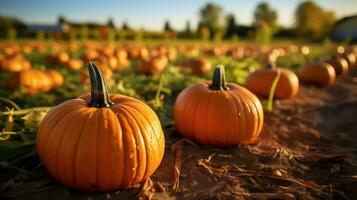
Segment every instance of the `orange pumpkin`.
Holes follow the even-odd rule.
[[[246,89],[233,83],[226,83],[225,79],[223,66],[217,66],[214,72],[213,81],[209,82],[194,84],[184,89],[177,97],[174,107],[174,118],[177,129],[182,136],[203,144],[207,144],[219,147],[233,146],[242,143],[252,143],[259,135],[263,125],[263,109],[259,100],[256,96]]]
[[[275,98],[284,99],[291,98],[295,97],[299,89],[299,82],[298,78],[295,73],[290,70],[282,68],[272,68],[270,69],[263,69],[255,71],[249,75],[245,84],[245,87],[255,94],[259,96],[268,97],[271,89],[272,84],[274,80],[278,73],[280,73],[280,77],[275,90],[274,96]]]
[[[155,57],[154,57],[149,60],[142,60],[139,66],[139,72],[145,74],[153,73],[154,74],[162,74],[165,69],[168,62],[167,57],[157,56]]]
[[[153,174],[163,158],[165,146],[165,140],[159,119],[153,110],[143,102],[128,96],[115,94],[109,95],[98,67],[90,63],[89,70],[91,85],[91,94],[85,95],[78,98],[66,101],[49,111],[39,126],[36,143],[38,153],[45,166],[54,177],[68,187],[81,189],[87,191],[109,191],[129,187],[142,182]]]
[[[348,72],[349,68],[349,64],[346,59],[345,59],[341,57],[335,57],[331,59],[325,62],[329,64],[334,68],[336,75],[336,76],[341,75],[346,75]]]
[[[355,67],[356,63],[357,63],[357,59],[355,55],[352,53],[345,53],[341,55],[348,63],[349,68],[351,68]]]
[[[31,68],[31,63],[27,60],[26,60],[19,55],[11,55],[1,59],[0,66],[0,70],[3,71],[14,72],[18,72],[23,70],[27,70]]]
[[[55,87],[61,87],[64,83],[64,78],[63,76],[59,71],[55,70],[47,70],[46,73],[49,77],[52,82],[52,86]]]
[[[196,59],[191,61],[190,65],[193,73],[199,75],[203,75],[207,73],[211,70],[211,64],[209,60],[200,58],[201,59]]]
[[[321,86],[328,86],[333,85],[336,79],[336,74],[334,69],[331,65],[327,63],[322,62],[320,63],[316,63],[307,65],[299,72],[298,76],[301,81],[304,82],[310,83]]]
[[[83,63],[82,60],[73,58],[71,59],[69,59],[66,64],[66,67],[71,70],[78,70],[82,68],[83,67]]]
[[[20,87],[22,87],[23,88],[25,93],[34,94],[41,92],[46,92],[52,89],[53,85],[52,81],[46,73],[40,70],[34,69],[30,70],[27,70],[14,73],[7,77],[5,81],[5,85],[7,89],[14,90]]]

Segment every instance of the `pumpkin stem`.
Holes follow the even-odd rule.
[[[97,65],[91,62],[90,61],[88,67],[90,80],[91,90],[91,100],[88,104],[89,106],[98,108],[109,107],[114,104],[110,100],[107,88],[103,77]]]
[[[228,90],[227,86],[226,88],[225,74],[225,70],[223,65],[218,65],[215,69],[214,71],[212,83],[209,87],[210,89],[215,90]]]

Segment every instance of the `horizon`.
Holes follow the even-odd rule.
[[[195,29],[199,20],[199,11],[206,3],[211,2],[216,4],[222,7],[224,14],[233,14],[236,18],[238,25],[250,25],[253,20],[253,16],[256,5],[262,1],[257,0],[237,2],[233,0],[228,0],[220,2],[216,0],[211,1],[199,0],[188,2],[191,0],[171,1],[157,0],[148,4],[141,0],[136,0],[128,2],[110,0],[106,0],[99,3],[92,1],[88,1],[84,5],[77,1],[64,0],[60,2],[52,2],[44,0],[40,0],[33,2],[26,0],[19,0],[15,1],[7,0],[0,1],[0,15],[16,17],[28,24],[52,24],[57,22],[57,17],[62,16],[72,22],[85,22],[106,23],[112,17],[116,27],[121,27],[125,20],[131,28],[158,31],[163,29],[165,21],[169,21],[172,28],[179,30],[184,29],[187,21],[190,21],[191,28]],[[278,24],[283,27],[291,27],[294,23],[294,14],[297,7],[304,0],[293,0],[289,1],[271,0],[267,1],[273,9],[277,10],[278,14]],[[316,0],[315,2],[324,8],[335,12],[338,19],[347,16],[357,14],[357,3],[352,0],[341,1],[327,0]]]

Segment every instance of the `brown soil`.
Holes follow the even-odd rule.
[[[18,172],[8,184],[12,186],[2,195],[7,198],[18,199],[129,199],[201,199],[354,199],[357,195],[357,77],[341,77],[334,86],[327,88],[319,88],[307,85],[302,86],[297,97],[291,100],[275,101],[275,112],[265,114],[265,122],[263,130],[256,144],[250,145],[241,145],[235,148],[225,149],[218,149],[207,146],[198,145],[179,137],[173,126],[165,127],[166,141],[166,152],[162,164],[153,176],[140,187],[128,190],[109,193],[94,193],[90,194],[67,189],[52,179],[42,165],[28,175],[24,172]]]

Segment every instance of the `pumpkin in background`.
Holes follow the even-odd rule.
[[[276,68],[274,64],[269,64],[269,66],[274,66],[266,69],[257,70],[250,74],[246,80],[245,87],[257,96],[268,97],[271,89],[272,84],[278,73],[280,73],[280,77],[275,90],[274,96],[275,98],[284,99],[292,98],[296,96],[298,92],[299,88],[299,81],[297,75],[292,71],[287,69],[281,68]]]
[[[91,94],[85,95],[75,99],[68,100],[50,110],[39,126],[36,140],[37,150],[42,162],[54,177],[68,187],[80,189],[87,191],[110,191],[129,187],[142,182],[153,174],[163,158],[165,146],[165,140],[159,119],[153,110],[143,102],[134,98],[117,94],[109,95],[102,76],[97,66],[90,62],[89,69],[91,88]]]
[[[191,61],[190,66],[192,70],[193,73],[199,75],[203,75],[207,73],[211,70],[211,62],[209,60],[200,58],[199,59],[195,59]]]
[[[62,64],[67,63],[70,59],[70,58],[67,52],[63,51],[60,52],[56,55],[57,63]]]
[[[342,57],[342,58],[346,59],[346,60],[348,63],[348,65],[350,69],[354,67],[355,67],[356,63],[357,63],[357,59],[355,55],[352,53],[345,53],[341,55]]]
[[[0,70],[2,71],[15,72],[19,72],[19,71],[31,69],[31,64],[28,60],[24,59],[21,55],[15,54],[13,55],[7,56],[2,58],[0,62]]]
[[[66,67],[71,70],[78,70],[82,68],[83,67],[83,63],[82,60],[73,58],[72,58],[68,60],[66,64]]]
[[[61,87],[64,83],[64,78],[63,76],[59,71],[55,70],[47,70],[46,73],[49,77],[52,82],[52,86],[55,87]]]
[[[141,62],[139,66],[139,72],[145,74],[150,74],[148,73],[157,74],[162,74],[165,69],[168,62],[167,58],[162,56],[157,56],[150,59],[151,60],[147,60],[141,61]]]
[[[41,92],[46,92],[51,90],[53,86],[53,83],[49,76],[44,72],[40,70],[34,69],[30,69],[32,70],[27,70],[14,73],[7,77],[5,81],[5,86],[7,89],[14,90],[20,87],[22,87],[23,88],[25,93],[31,94],[35,94]]]
[[[326,61],[326,63],[330,64],[334,69],[336,74],[336,76],[341,75],[346,75],[348,72],[349,68],[349,64],[346,59],[345,59],[342,57],[334,57],[331,59]]]
[[[117,62],[118,67],[117,67],[119,70],[122,69],[129,67],[130,63],[129,59],[128,61],[128,56],[126,51],[122,49],[117,49],[116,51],[115,49],[114,56],[116,57],[118,64]]]
[[[98,55],[99,56],[98,52],[94,49],[87,49],[83,56],[82,57],[83,60],[86,61],[91,61],[97,59]]]
[[[319,62],[321,63],[316,63],[307,65],[303,67],[303,68],[298,74],[299,79],[303,82],[310,83],[321,86],[329,86],[335,83],[336,78],[336,74],[334,69],[330,64],[323,62]]]
[[[219,66],[214,70],[213,81],[209,82],[194,84],[184,89],[177,97],[174,107],[174,118],[177,129],[182,136],[203,144],[207,144],[219,147],[233,146],[242,143],[250,143],[254,141],[260,133],[263,125],[263,108],[258,98],[248,90],[233,83],[225,83],[224,66]]]

